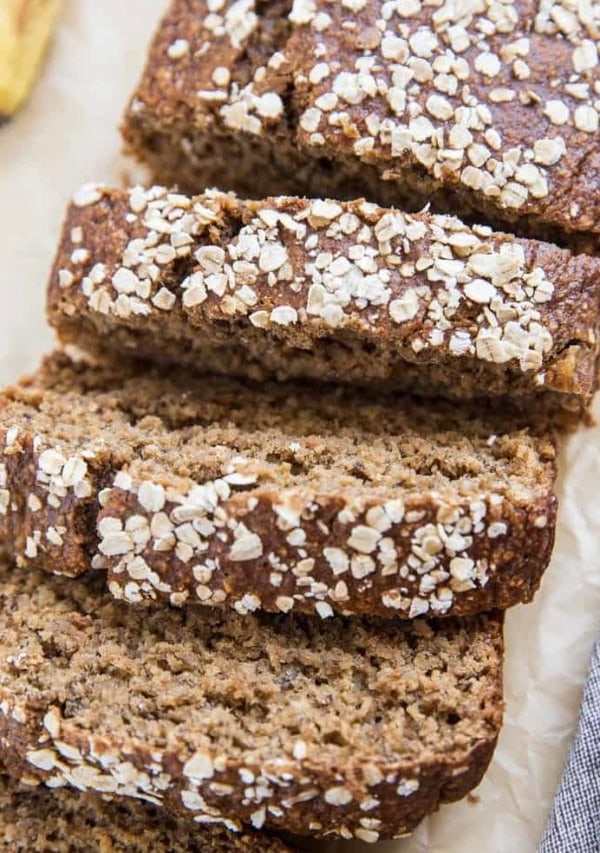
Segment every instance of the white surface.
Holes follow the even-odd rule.
[[[422,825],[411,839],[365,849],[409,853],[533,853],[540,839],[576,722],[582,686],[595,633],[600,626],[600,501],[596,500],[595,487],[600,481],[600,428],[585,430],[570,439],[562,455],[560,522],[554,559],[534,604],[513,610],[507,618],[506,723],[491,770],[476,793],[477,800],[445,807]],[[40,354],[50,346],[52,338],[44,323],[44,287],[66,201],[76,186],[88,180],[122,181],[124,172],[117,126],[125,103],[141,70],[145,47],[166,0],[71,0],[67,6],[43,76],[28,105],[10,125],[0,128],[0,253],[3,271],[0,285],[4,307],[0,315],[0,380],[4,383],[33,368]]]

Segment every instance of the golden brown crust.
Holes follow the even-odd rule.
[[[250,203],[216,192],[188,198],[156,188],[126,192],[88,185],[76,193],[68,212],[48,289],[48,315],[62,338],[105,356],[122,353],[159,358],[209,372],[247,375],[255,379],[309,377],[459,399],[510,397],[523,406],[559,408],[579,415],[588,405],[597,385],[600,261],[541,243],[464,226],[458,220],[424,213],[411,216],[360,202],[309,201],[286,197]]]
[[[161,600],[235,607],[238,612],[302,610],[326,618],[337,612],[413,617],[425,614],[469,614],[531,600],[551,555],[556,518],[555,447],[550,435],[517,428],[513,418],[395,399],[377,402],[323,386],[250,385],[223,378],[162,378],[159,370],[85,366],[55,355],[34,378],[4,392],[0,422],[2,461],[0,536],[20,564],[76,576],[90,566],[108,570],[108,586],[114,596],[133,602]]]
[[[339,4],[305,0],[283,3],[226,2],[210,14],[203,0],[174,0],[156,35],[142,80],[132,99],[123,129],[130,151],[149,162],[157,178],[195,191],[212,183],[253,196],[286,192],[351,197],[363,194],[384,204],[431,201],[441,210],[484,217],[524,233],[552,235],[597,250],[600,216],[600,156],[597,145],[600,78],[598,59],[599,24],[595,7],[567,2],[520,2],[429,5],[418,2],[391,4],[376,0]]]
[[[495,614],[459,621],[397,623],[338,619],[321,624],[291,616],[276,618],[207,612],[123,607],[101,591],[101,579],[74,580],[43,576],[33,571],[23,576],[5,568],[0,573],[2,616],[0,675],[0,733],[3,765],[15,779],[144,799],[190,819],[236,828],[239,822],[267,830],[375,841],[408,832],[441,803],[460,798],[479,782],[492,754],[502,718],[502,619]]]

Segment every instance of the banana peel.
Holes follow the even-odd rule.
[[[0,120],[9,118],[16,112],[28,95],[38,75],[45,52],[62,0],[0,0]]]

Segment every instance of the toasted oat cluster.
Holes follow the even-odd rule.
[[[211,372],[278,378],[303,377],[367,384],[453,398],[502,397],[581,413],[588,406],[597,383],[600,261],[545,244],[498,234],[483,226],[468,227],[456,218],[425,213],[411,215],[362,201],[346,202],[279,197],[252,203],[214,190],[192,198],[157,187],[121,191],[88,184],[76,193],[68,212],[48,291],[48,316],[64,340],[104,355],[117,352],[166,359]]]
[[[600,103],[600,4],[585,0],[544,0],[538,3],[501,0],[397,0],[350,0],[336,4],[322,0],[210,2],[174,0],[155,38],[146,70],[130,105],[123,132],[131,150],[150,163],[156,177],[196,191],[212,182],[253,195],[288,192],[369,197],[383,202],[432,200],[439,208],[462,214],[469,212],[537,234],[549,233],[597,247],[600,198],[600,152],[597,145]]]

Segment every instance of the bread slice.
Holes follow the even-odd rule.
[[[555,523],[555,446],[550,435],[517,428],[513,419],[441,405],[437,408],[395,398],[380,402],[326,386],[254,385],[224,378],[163,375],[160,369],[88,365],[57,355],[46,361],[38,373],[0,396],[0,460],[2,477],[0,539],[21,565],[77,576],[89,567],[108,570],[108,587],[115,597],[134,603],[162,599],[178,605],[190,602],[234,606],[239,612],[300,610],[328,617],[335,612],[410,617],[431,614],[468,614],[531,599],[552,551]]]
[[[281,0],[265,2],[226,0],[217,7],[204,0],[173,0],[153,42],[142,78],[130,102],[123,129],[128,151],[149,164],[156,180],[194,192],[215,185],[252,197],[288,194],[353,198],[363,195],[372,201],[417,209],[430,201],[438,210],[476,218],[519,233],[567,242],[597,252],[600,232],[600,149],[598,145],[600,77],[598,50],[600,39],[596,6],[587,2],[438,2],[365,0],[334,4],[325,0]]]
[[[502,618],[492,615],[431,623],[334,619],[323,623],[301,616],[246,616],[203,608],[135,608],[116,602],[102,590],[102,579],[96,574],[77,580],[0,568],[0,754],[13,778],[147,800],[202,823],[220,821],[233,830],[239,823],[307,835],[377,840],[407,832],[440,803],[463,797],[480,779],[492,755],[501,722]]]
[[[187,367],[260,378],[311,377],[454,398],[508,398],[538,411],[541,406],[581,413],[588,405],[597,386],[600,310],[600,259],[578,256],[550,245],[494,233],[486,228],[466,226],[456,219],[422,213],[411,216],[358,201],[344,203],[283,197],[248,203],[215,191],[191,199],[160,188],[124,192],[89,185],[76,193],[67,215],[48,291],[48,315],[62,339],[104,354],[126,353],[171,360]]]
[[[236,853],[283,853],[291,849],[278,840],[248,832],[234,834],[218,824],[201,828],[195,823],[177,818],[151,804],[84,793],[75,789],[49,790],[42,786],[34,787],[14,784],[7,776],[0,776],[0,849],[17,853]]]

